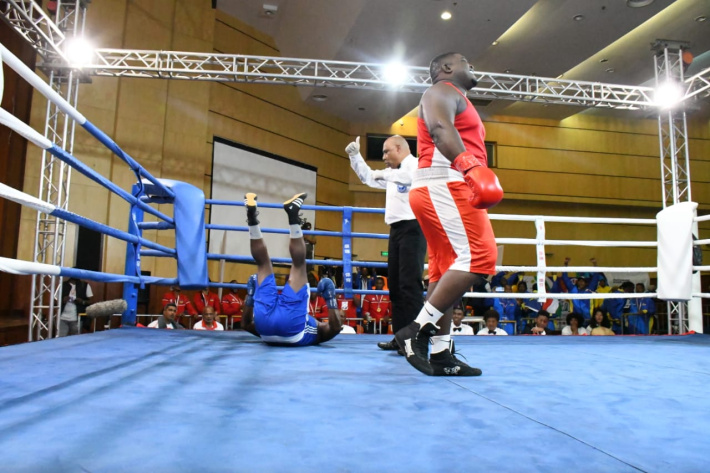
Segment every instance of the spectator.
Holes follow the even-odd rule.
[[[572,312],[567,315],[566,320],[567,324],[562,331],[562,335],[588,335],[587,331],[583,326],[584,322],[584,318],[579,314]]]
[[[587,332],[591,335],[615,335],[611,328],[610,329],[611,324],[609,319],[601,308],[595,308],[591,319],[590,324],[587,328]]]
[[[343,316],[341,323],[350,327],[356,327],[358,324],[357,317],[358,319],[358,310],[360,303],[360,297],[358,294],[354,294],[352,298],[346,298],[344,293],[342,293],[337,295],[337,304]],[[341,329],[341,333],[350,333],[349,331],[343,332]]]
[[[515,299],[511,298],[495,298],[493,301],[493,309],[499,313],[501,320],[509,320],[511,321],[516,320],[516,312],[518,312],[518,305]],[[502,327],[509,335],[513,335],[515,331],[515,325],[507,323]],[[506,285],[502,287],[495,287],[495,292],[499,292],[512,293],[512,286]]]
[[[484,319],[486,327],[480,330],[476,335],[490,335],[507,336],[508,334],[506,331],[498,327],[498,325],[500,318],[500,314],[495,310],[490,309],[484,315]]]
[[[71,335],[75,335],[79,333],[79,314],[85,313],[86,307],[91,303],[90,300],[93,296],[90,285],[86,282],[82,281],[75,277],[72,277],[68,280],[63,282],[62,287],[61,311],[60,315],[59,332],[59,337],[63,337]],[[88,332],[91,322],[87,316],[82,323],[82,329]]]
[[[216,316],[215,310],[212,305],[206,305],[203,310],[202,320],[195,323],[193,327],[194,330],[222,331],[224,330],[223,325],[219,322],[215,320]]]
[[[567,272],[562,272],[562,278],[564,283],[567,288],[569,293],[574,294],[592,294],[595,290],[601,277],[602,277],[601,273],[593,273],[591,278],[577,276],[576,282],[572,281]],[[591,314],[591,305],[590,300],[575,299],[572,301],[573,307],[573,311],[582,315],[586,320],[590,318]],[[571,260],[568,256],[564,261],[564,266],[567,266]],[[594,266],[596,266],[596,259],[592,259]]]
[[[149,324],[147,328],[174,329],[183,329],[185,328],[176,321],[177,310],[177,306],[174,302],[169,302],[164,306],[162,315],[157,319]]]
[[[181,288],[178,286],[171,286],[169,291],[163,296],[162,303],[163,307],[170,303],[174,304],[176,307],[176,314],[178,317],[182,316],[186,313],[191,316],[195,316],[199,314],[194,308],[187,297],[181,293]]]
[[[639,322],[637,326],[639,333],[648,334],[650,333],[651,325],[651,319],[655,314],[655,303],[651,298],[647,297],[644,298],[636,299],[637,312],[639,313]],[[636,293],[646,293],[645,286],[641,283],[636,283]]]
[[[203,288],[200,292],[195,293],[193,297],[194,305],[198,313],[204,313],[204,308],[207,306],[212,306],[216,314],[221,313],[221,308],[218,296],[207,288]]]
[[[239,296],[236,288],[230,288],[228,293],[223,296],[221,303],[223,314],[228,316],[228,323],[230,327],[234,327],[235,322],[238,328],[241,323],[243,301]],[[229,284],[238,284],[237,280],[232,280]]]
[[[525,334],[536,335],[551,335],[552,331],[548,328],[549,318],[549,314],[545,309],[541,309],[538,314],[535,320],[535,324],[527,326],[524,332]]]
[[[386,328],[390,322],[391,312],[391,302],[389,296],[385,295],[367,294],[364,299],[362,309],[363,322],[367,327],[368,333],[386,333]],[[376,278],[374,290],[382,291],[384,287],[384,280],[381,276]]]
[[[462,307],[456,306],[453,310],[452,324],[451,331],[451,335],[474,335],[473,329],[470,325],[461,323],[464,317],[464,311]]]

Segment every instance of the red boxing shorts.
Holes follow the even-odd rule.
[[[430,179],[416,177],[410,192],[410,204],[427,240],[429,253],[429,280],[436,283],[448,269],[481,274],[495,274],[495,266],[497,258],[497,248],[492,227],[486,210],[473,209],[468,202],[471,191],[462,179],[451,180],[438,176]],[[429,170],[420,169],[423,175]],[[446,170],[447,175],[454,172]]]

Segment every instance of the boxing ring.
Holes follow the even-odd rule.
[[[131,208],[127,230],[116,229],[62,209],[8,186],[0,185],[0,196],[42,212],[127,242],[125,274],[108,274],[6,258],[0,259],[0,270],[20,274],[45,274],[124,284],[123,328],[0,349],[0,446],[3,452],[3,468],[12,471],[345,471],[405,469],[412,471],[544,471],[568,469],[579,471],[704,471],[710,415],[701,396],[710,379],[709,336],[695,334],[639,337],[457,337],[457,353],[485,372],[481,378],[428,378],[415,371],[399,356],[377,350],[374,343],[390,339],[384,336],[342,335],[320,346],[296,349],[267,346],[247,333],[152,330],[135,328],[137,290],[146,284],[179,285],[188,288],[245,286],[207,280],[207,260],[250,263],[250,256],[207,253],[204,230],[247,231],[247,227],[204,224],[205,205],[239,206],[243,203],[206,199],[200,190],[184,183],[155,178],[3,47],[1,58],[134,170],[137,182],[128,193],[2,109],[0,122],[94,181],[123,198]],[[536,225],[536,238],[500,237],[499,245],[531,245],[537,257],[536,266],[498,266],[499,271],[535,271],[540,291],[521,294],[467,293],[468,297],[488,297],[589,299],[653,297],[657,294],[552,294],[545,291],[545,277],[550,272],[663,271],[660,267],[551,267],[545,263],[545,247],[578,245],[662,248],[661,241],[583,241],[546,238],[546,223],[562,222],[660,226],[658,219],[601,219],[491,214],[493,220],[525,221]],[[386,239],[388,235],[352,232],[352,220],[360,213],[383,213],[382,209],[304,206],[313,210],[343,212],[342,232],[307,231],[303,234],[342,238],[343,260],[307,260],[311,264],[343,266],[345,296],[386,292],[353,289],[352,267],[385,267],[384,263],[352,260],[352,238]],[[177,278],[146,277],[140,274],[142,258],[167,256],[176,260]],[[142,236],[145,229],[175,231],[175,249],[161,245]],[[158,211],[152,204],[172,204],[174,216]],[[289,233],[286,229],[262,228],[263,233]],[[259,204],[261,209],[280,208],[278,204]],[[707,219],[690,216],[690,224]],[[689,269],[708,271],[708,266],[696,266]],[[694,300],[708,295],[695,292]],[[691,242],[682,251],[693,251]]]

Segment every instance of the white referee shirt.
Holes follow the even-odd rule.
[[[376,180],[372,176],[372,170],[367,164],[360,153],[350,159],[351,166],[363,184],[373,188],[386,189],[385,223],[389,225],[400,221],[416,219],[410,207],[409,196],[413,175],[418,166],[418,159],[409,154],[401,163],[398,169],[392,169],[388,168],[384,170],[385,178]]]

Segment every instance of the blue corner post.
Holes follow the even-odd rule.
[[[347,299],[353,299],[352,272],[352,220],[353,212],[352,207],[343,207],[342,242],[343,266],[343,279],[344,297]]]
[[[127,303],[128,309],[122,314],[122,326],[136,326],[138,296],[139,286],[134,283],[125,282],[123,289],[123,298]],[[140,244],[127,242],[126,247],[125,274],[129,276],[141,276]],[[133,235],[140,237],[142,236],[142,231],[139,227],[139,223],[143,222],[144,216],[144,211],[136,205],[132,205],[128,225],[128,232]],[[139,198],[142,191],[142,187],[138,185],[133,185],[133,195]]]

